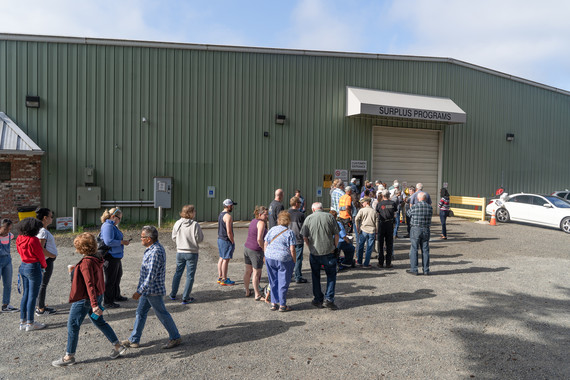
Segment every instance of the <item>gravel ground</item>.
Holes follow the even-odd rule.
[[[198,378],[221,379],[262,378],[323,379],[357,378],[436,379],[557,379],[570,378],[570,315],[569,236],[557,230],[517,224],[501,224],[495,227],[452,217],[448,225],[449,241],[438,240],[439,224],[435,220],[431,245],[431,276],[411,276],[407,274],[409,242],[400,238],[395,245],[396,262],[393,269],[356,269],[341,272],[338,277],[336,301],[341,310],[314,309],[310,303],[312,296],[311,284],[291,284],[288,303],[295,309],[287,313],[272,312],[266,304],[243,297],[243,245],[247,232],[245,228],[236,229],[237,253],[230,264],[229,276],[238,283],[233,288],[216,285],[217,271],[216,229],[205,229],[206,241],[202,246],[193,295],[197,302],[187,306],[167,299],[166,303],[182,335],[184,344],[170,351],[160,348],[168,339],[166,332],[151,311],[142,338],[143,346],[116,360],[107,359],[111,346],[97,329],[87,321],[82,328],[76,357],[78,364],[67,368],[53,368],[50,363],[64,354],[67,336],[66,328],[69,306],[67,302],[70,285],[66,267],[78,261],[69,236],[57,237],[59,253],[46,301],[59,311],[54,315],[35,318],[48,324],[47,329],[27,333],[18,331],[19,315],[3,313],[0,317],[4,339],[0,339],[0,379],[55,378]],[[138,239],[139,231],[126,231],[124,236],[133,238],[134,243],[127,247],[123,264],[122,291],[127,297],[135,291],[143,250]],[[117,309],[106,311],[105,316],[121,340],[128,337],[134,321],[136,301],[130,300]],[[171,282],[175,264],[175,248],[170,239],[170,231],[161,231],[161,241],[167,250],[167,288]],[[20,297],[13,285],[12,304],[19,306]],[[307,255],[304,264],[305,277],[310,279]],[[17,254],[13,252],[15,271],[20,263]]]

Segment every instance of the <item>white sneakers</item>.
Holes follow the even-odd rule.
[[[28,324],[20,323],[20,327],[18,328],[22,331],[26,330],[24,331],[28,332],[30,331],[42,329],[46,327],[46,325],[36,321],[35,320],[32,324]]]

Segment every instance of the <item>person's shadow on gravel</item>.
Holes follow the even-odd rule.
[[[269,338],[286,332],[292,328],[302,326],[307,323],[303,321],[293,321],[289,322],[278,320],[265,320],[267,321],[245,322],[229,325],[220,325],[214,330],[193,333],[187,334],[182,336],[182,344],[174,349],[168,350],[163,350],[161,346],[165,343],[165,339],[161,339],[153,341],[143,342],[143,346],[139,349],[130,349],[125,357],[162,353],[171,353],[173,358],[183,358],[192,356],[198,353],[218,347],[223,347],[230,346],[236,343],[240,343],[259,340]]]
[[[339,298],[339,305],[342,309],[346,309],[377,304],[384,303],[406,302],[435,297],[437,296],[432,289],[419,289],[413,292],[402,292],[374,295],[368,293],[360,295],[355,295]]]

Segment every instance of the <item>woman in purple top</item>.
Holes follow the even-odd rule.
[[[254,212],[254,217],[249,226],[247,238],[244,247],[244,253],[245,269],[244,278],[245,296],[248,297],[252,294],[249,288],[251,278],[256,301],[263,299],[259,287],[262,271],[264,259],[263,254],[263,240],[267,232],[266,224],[268,217],[268,210],[263,206],[256,206]]]
[[[277,220],[278,225],[270,229],[265,239],[264,249],[265,253],[266,265],[271,291],[272,310],[278,310],[284,312],[291,310],[286,304],[286,296],[293,272],[296,259],[296,253],[295,246],[297,242],[294,232],[287,227],[290,225],[290,215],[286,210],[279,213]]]

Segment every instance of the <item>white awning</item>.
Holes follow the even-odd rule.
[[[42,155],[44,153],[38,145],[28,136],[4,113],[0,111],[0,153],[7,154],[38,154]]]
[[[422,120],[439,123],[450,124],[466,123],[466,113],[449,98],[443,98],[400,93],[359,88],[347,86],[347,116],[364,115],[370,115],[393,119],[405,119]]]

